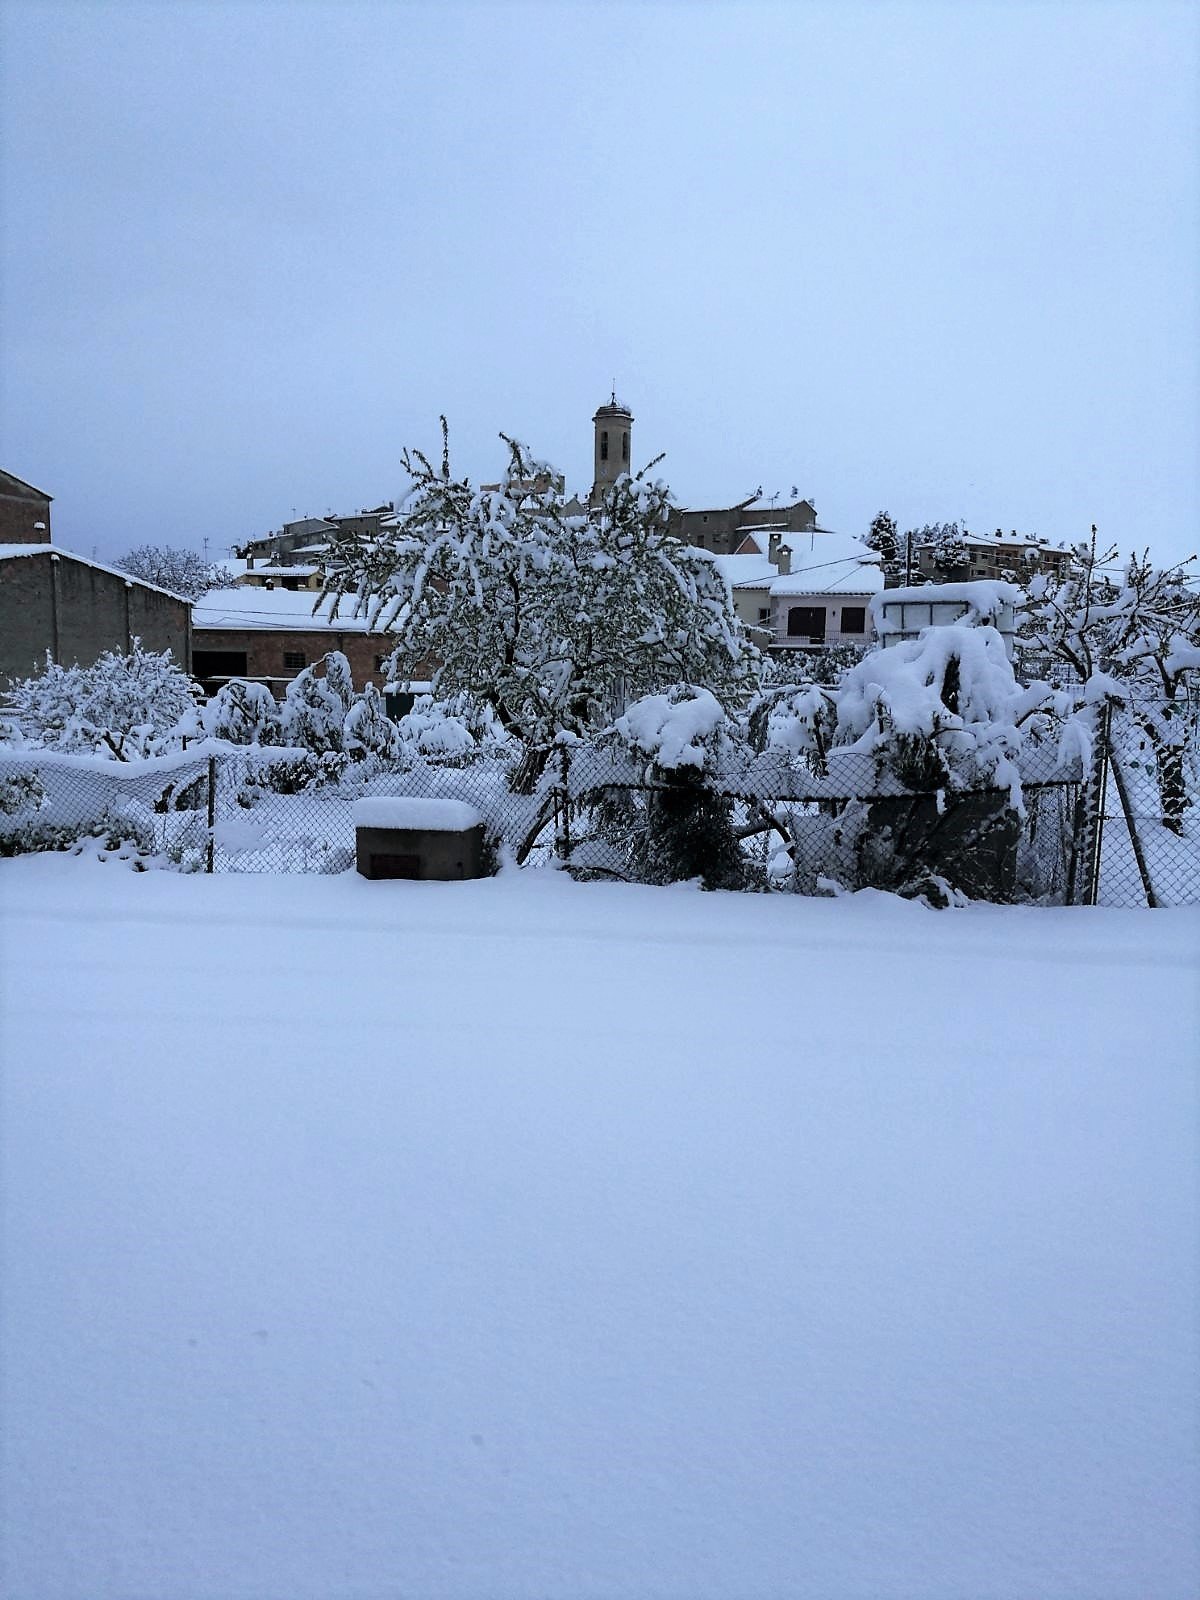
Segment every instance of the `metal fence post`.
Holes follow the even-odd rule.
[[[1094,907],[1098,902],[1110,746],[1112,703],[1106,700],[1100,713],[1092,755],[1092,766],[1086,786],[1087,822],[1084,856],[1084,883],[1082,904]]]
[[[210,874],[214,872],[217,765],[216,755],[210,755],[208,764],[206,872]]]
[[[1114,749],[1111,755],[1111,766],[1137,866],[1148,907],[1156,909],[1159,903],[1154,892],[1143,847],[1118,757]]]
[[[559,845],[559,855],[564,862],[569,862],[572,848],[570,829],[570,801],[569,778],[570,760],[567,746],[563,743],[560,747],[561,784],[560,796],[561,816],[561,829]]]

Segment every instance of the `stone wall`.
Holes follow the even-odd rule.
[[[74,557],[49,549],[0,561],[0,680],[25,677],[43,665],[47,651],[63,665],[91,665],[106,650],[127,651],[136,636],[147,650],[171,649],[176,662],[190,671],[190,607],[187,602]]]

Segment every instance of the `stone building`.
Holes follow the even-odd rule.
[[[15,544],[49,544],[51,540],[50,505],[52,497],[9,473],[0,470],[0,545]]]
[[[137,637],[148,651],[169,650],[184,670],[191,670],[190,601],[182,597],[72,553],[31,541],[0,544],[0,682],[26,677],[43,667],[47,652],[62,665],[91,665],[106,650],[128,651]]]

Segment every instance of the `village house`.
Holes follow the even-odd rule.
[[[314,615],[315,595],[279,589],[269,590],[240,585],[211,591],[194,603],[192,672],[209,694],[234,677],[262,683],[280,698],[293,678],[334,649],[347,656],[356,687],[371,683],[382,689],[388,681],[382,666],[392,647],[388,635],[370,632],[365,619],[343,614],[331,620],[327,603]]]
[[[50,506],[52,497],[10,473],[0,471],[0,545],[24,543],[47,544],[51,543]]]
[[[932,543],[913,542],[911,554],[912,578],[917,581],[944,583],[962,583],[977,580],[1004,580],[1023,583],[1038,573],[1045,573],[1057,579],[1065,576],[1073,560],[1073,553],[1062,545],[1055,546],[1045,537],[1004,532],[998,527],[993,534],[981,535],[964,531],[961,536],[963,560],[948,564],[942,551]],[[893,585],[898,588],[904,580],[897,576]]]
[[[869,607],[873,596],[883,589],[883,576],[878,555],[853,537],[814,527],[806,532],[788,534],[772,530],[744,537],[736,553],[713,558],[729,584],[735,611],[760,646],[780,654],[796,650],[817,650],[843,644],[867,646],[875,636]]]
[[[47,651],[58,663],[90,665],[107,650],[128,651],[137,638],[148,651],[170,649],[175,660],[187,670],[190,666],[190,604],[186,598],[95,561],[51,545],[50,497],[10,474],[0,475],[0,683],[26,677],[44,667]]]

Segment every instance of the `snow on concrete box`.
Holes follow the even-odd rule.
[[[481,815],[472,806],[456,800],[412,797],[373,797],[357,801],[354,807],[357,869],[364,877],[451,881],[484,876],[483,851],[484,829]]]

